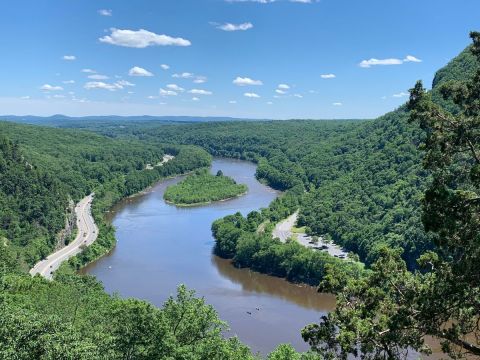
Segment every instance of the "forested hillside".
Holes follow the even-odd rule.
[[[140,191],[162,177],[178,174],[209,165],[210,157],[206,152],[198,148],[186,146],[152,146],[136,141],[119,141],[90,133],[0,122],[1,143],[0,180],[0,236],[5,237],[13,247],[17,262],[24,270],[30,267],[53,250],[57,241],[57,233],[64,227],[70,201],[76,201],[92,192],[96,192],[96,199],[93,206],[93,213],[102,231],[97,242],[83,255],[85,261],[89,261],[111,248],[114,244],[113,229],[103,221],[104,211],[120,199]],[[151,170],[145,169],[148,163],[158,163],[166,152],[176,155],[175,159],[160,167],[155,167]]]
[[[416,267],[416,257],[432,246],[431,239],[424,233],[420,220],[420,202],[429,174],[422,168],[421,153],[417,148],[424,136],[418,127],[408,123],[408,114],[403,106],[396,110],[373,121],[283,121],[158,125],[154,123],[128,123],[121,127],[110,124],[92,125],[88,128],[113,138],[138,139],[150,144],[167,142],[199,145],[213,155],[252,160],[258,163],[257,176],[277,189],[286,190],[301,184],[307,191],[307,195],[301,197],[299,223],[307,226],[316,234],[330,234],[336,242],[359,254],[362,261],[371,264],[376,260],[380,249],[384,246],[402,249],[404,258],[410,268]],[[433,98],[444,106],[452,106],[443,101],[439,95],[439,86],[451,79],[466,77],[474,72],[476,64],[472,54],[466,49],[443,69],[439,70],[433,83]]]

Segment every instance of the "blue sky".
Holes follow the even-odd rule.
[[[39,115],[65,114],[74,116],[91,115],[175,115],[224,116],[258,118],[372,118],[395,108],[406,101],[406,93],[418,78],[430,83],[436,71],[469,44],[468,31],[480,29],[480,1],[476,0],[274,0],[137,0],[133,1],[63,0],[4,0],[0,17],[0,67],[0,114]]]

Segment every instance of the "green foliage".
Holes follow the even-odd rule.
[[[453,104],[454,108],[444,108],[432,100],[435,94],[427,93],[420,82],[412,89],[409,103],[410,119],[425,131],[426,137],[422,147],[425,151],[424,167],[432,172],[432,179],[425,192],[422,219],[425,230],[432,233],[435,245],[433,251],[426,252],[417,260],[423,272],[409,272],[398,251],[384,247],[380,249],[380,256],[369,272],[356,279],[346,277],[334,269],[328,269],[321,289],[338,293],[336,310],[321,319],[320,324],[310,325],[304,329],[303,336],[317,352],[327,357],[339,356],[345,360],[349,355],[360,356],[367,359],[406,359],[410,348],[427,355],[432,351],[425,343],[425,336],[433,336],[441,341],[443,351],[453,358],[480,357],[480,221],[478,215],[480,211],[480,180],[477,175],[480,162],[480,33],[472,33],[473,45],[471,49],[477,63],[473,74],[465,79],[444,82],[437,90],[447,103]]]
[[[248,267],[261,272],[280,277],[284,277],[293,282],[301,282],[313,285],[317,285],[324,277],[328,266],[344,269],[349,276],[356,277],[363,270],[358,264],[339,260],[322,252],[309,249],[293,241],[282,243],[278,240],[273,239],[271,233],[257,233],[257,229],[265,220],[278,221],[278,211],[284,216],[291,213],[295,206],[295,196],[290,193],[274,202],[271,208],[260,213],[256,212],[250,213],[246,219],[239,213],[215,221],[211,229],[216,240],[215,253],[226,258],[232,258],[235,265],[241,267]],[[277,214],[272,210],[277,208]]]
[[[216,176],[209,173],[208,170],[200,170],[188,176],[178,184],[169,186],[164,193],[164,198],[169,202],[179,205],[193,205],[228,199],[238,196],[247,192],[248,189],[246,185],[236,183],[232,178],[225,176],[219,171]]]
[[[0,279],[0,359],[76,359],[80,360],[101,359],[181,359],[198,360],[202,359],[233,360],[254,359],[249,349],[235,338],[225,339],[222,334],[226,327],[213,308],[181,285],[175,297],[170,297],[160,309],[146,302],[133,299],[124,300],[106,295],[100,284],[90,277],[67,276],[61,281],[49,282],[38,277],[34,278],[24,275],[3,275]]]

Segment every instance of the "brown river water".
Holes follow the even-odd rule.
[[[236,335],[254,351],[265,355],[281,343],[290,343],[299,351],[308,350],[308,346],[301,338],[300,331],[307,324],[318,321],[321,316],[334,309],[335,301],[333,295],[317,293],[316,288],[289,283],[283,279],[262,274],[245,269],[237,269],[227,260],[217,257],[212,253],[214,242],[211,232],[211,224],[217,219],[238,211],[245,215],[254,210],[266,207],[280,194],[257,181],[255,177],[256,166],[252,163],[228,159],[214,159],[211,170],[214,174],[220,169],[226,175],[234,178],[237,182],[246,184],[250,190],[246,195],[231,200],[194,207],[177,207],[163,201],[165,188],[182,180],[182,176],[160,182],[145,193],[122,201],[111,210],[109,217],[116,229],[117,246],[106,256],[86,267],[82,272],[94,275],[103,283],[107,292],[116,293],[123,297],[142,298],[160,307],[170,295],[175,295],[177,286],[181,283],[194,290],[218,311],[220,318],[229,324],[228,336]],[[429,358],[438,358],[438,344],[435,344],[437,355]],[[418,358],[412,353],[410,359]]]
[[[85,268],[82,272],[94,275],[104,284],[107,293],[119,293],[123,297],[134,297],[147,300],[160,307],[170,295],[175,294],[178,284],[184,284],[193,289],[217,310],[222,320],[228,322],[230,329],[227,335],[236,335],[254,351],[264,354],[272,350],[280,343],[290,343],[301,351],[309,349],[300,336],[301,329],[307,324],[318,321],[321,316],[334,308],[335,302],[333,296],[319,293],[312,287],[295,285],[282,279],[261,274],[245,269],[237,269],[228,261],[212,254],[214,242],[211,232],[211,225],[214,220],[239,211],[245,215],[266,206],[280,194],[255,179],[256,166],[252,163],[227,159],[214,159],[211,170],[213,174],[222,169],[224,174],[233,177],[237,182],[246,184],[250,190],[244,196],[223,202],[219,202],[197,207],[178,208],[163,201],[163,194],[167,186],[180,181],[183,177],[162,181],[144,194],[123,201],[113,208],[109,216],[116,229],[117,246],[110,254]]]

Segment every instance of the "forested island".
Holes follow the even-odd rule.
[[[194,174],[189,175],[179,183],[168,187],[164,195],[165,200],[178,206],[190,206],[210,203],[210,202],[230,199],[246,193],[248,190],[247,186],[243,184],[237,184],[234,179],[224,175],[220,169],[216,175],[212,175],[207,169],[197,170]]]
[[[76,274],[77,269],[110,251],[115,243],[114,229],[104,216],[113,204],[169,176],[188,173],[209,166],[212,155],[249,160],[258,163],[257,177],[285,193],[265,209],[218,219],[212,227],[216,240],[215,252],[239,265],[295,281],[318,285],[320,290],[337,294],[337,309],[302,331],[312,350],[300,355],[287,345],[280,345],[268,359],[317,359],[364,355],[368,358],[404,359],[406,348],[429,354],[424,336],[431,336],[442,342],[442,350],[453,357],[480,356],[479,246],[480,168],[480,113],[478,99],[480,92],[480,33],[472,33],[473,44],[435,75],[433,90],[427,92],[419,82],[411,91],[410,102],[396,110],[372,121],[274,121],[186,124],[157,124],[150,122],[57,123],[61,129],[0,122],[0,359],[115,359],[124,358],[255,359],[250,350],[236,338],[228,338],[215,310],[182,286],[160,309],[143,301],[109,296],[95,278]],[[27,275],[28,268],[54,250],[69,211],[67,205],[94,191],[96,195],[92,210],[100,232],[96,242],[62,268],[53,282]],[[343,262],[292,242],[282,243],[274,240],[269,231],[260,232],[261,225],[277,223],[299,209],[299,224],[315,235],[330,235],[336,243],[359,255],[366,269],[355,263]],[[146,165],[159,163],[167,152],[176,158],[148,171]],[[207,175],[204,188],[213,175]]]

